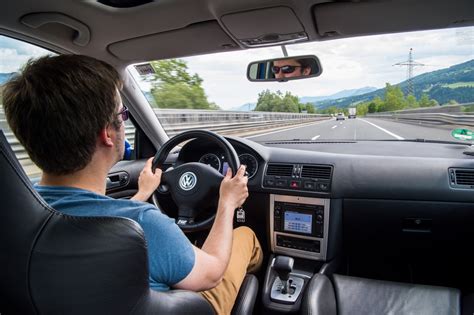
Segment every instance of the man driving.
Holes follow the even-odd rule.
[[[275,60],[271,69],[276,79],[279,79],[295,77],[306,76],[311,74],[311,66],[308,59],[300,59],[286,58],[288,59]]]
[[[214,223],[202,248],[194,247],[174,221],[154,206],[146,202],[160,184],[162,170],[152,171],[152,158],[147,161],[138,179],[138,191],[131,200],[113,199],[105,195],[107,174],[113,165],[123,158],[125,131],[124,123],[129,117],[128,109],[123,105],[119,91],[122,83],[116,70],[106,63],[90,57],[77,55],[45,56],[28,62],[21,73],[5,85],[3,96],[5,114],[11,129],[35,163],[43,172],[40,182],[35,187],[48,204],[64,214],[79,216],[117,216],[130,218],[141,225],[147,242],[151,289],[163,291],[175,288],[197,291],[210,303],[218,314],[230,314],[238,292],[246,273],[256,271],[261,264],[263,256],[260,245],[253,231],[247,227],[233,228],[234,210],[242,205],[248,196],[247,181],[245,166],[241,166],[233,178],[230,168],[220,185],[218,206]]]

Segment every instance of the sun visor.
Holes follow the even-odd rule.
[[[229,14],[221,16],[221,21],[228,31],[243,45],[247,47],[257,47],[266,46],[304,41],[308,39],[307,35],[301,23],[293,11],[287,7],[282,6]]]
[[[181,29],[158,33],[123,41],[117,42],[109,45],[108,50],[117,57],[122,60],[131,61],[144,61],[181,57],[228,50],[235,50],[240,48],[222,29],[216,21],[207,21],[209,22],[196,23]]]
[[[414,1],[410,0],[388,0],[390,1],[350,2],[344,2],[320,4],[313,7],[313,13],[319,35],[323,37],[341,37],[359,35],[364,35],[434,29],[439,28],[474,25],[474,0],[457,1],[455,5],[449,1],[441,0]],[[429,10],[429,14],[422,13]]]

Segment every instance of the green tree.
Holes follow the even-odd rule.
[[[365,116],[368,112],[369,103],[367,102],[359,104],[356,107],[356,115],[359,116]]]
[[[375,102],[373,102],[373,101],[369,103],[368,106],[368,113],[374,113],[378,111],[378,108]]]
[[[268,90],[261,91],[258,95],[258,99],[255,111],[280,112],[300,112],[304,105],[300,103],[298,97],[287,91],[284,95],[280,90],[274,93]]]
[[[368,107],[368,113],[373,113],[383,111],[384,104],[383,100],[379,97],[378,96],[373,99],[373,100],[369,102]]]
[[[190,86],[183,83],[178,83],[172,84],[166,83],[151,91],[159,108],[186,109],[212,109],[211,105],[208,101],[203,89],[199,86]]]
[[[429,98],[427,94],[425,93],[423,93],[419,102],[420,107],[430,107],[431,105],[430,99]]]
[[[388,83],[386,83],[385,93],[384,98],[385,96],[384,110],[382,111],[392,111],[399,110],[403,109],[406,105],[403,92],[402,91],[399,86],[393,86]]]
[[[185,61],[180,59],[170,59],[168,60],[164,60],[152,61],[151,64],[155,71],[154,77],[154,81],[157,81],[161,83],[175,84],[178,83],[184,83],[188,85],[196,85],[200,86],[203,80],[199,76],[198,74],[191,75],[188,71],[187,65]]]
[[[151,63],[155,71],[155,73],[151,81],[152,87],[151,92],[159,108],[188,109],[220,109],[217,104],[209,102],[202,86],[203,81],[198,74],[190,74],[185,61],[178,59],[164,60],[154,61]]]
[[[419,107],[419,105],[417,101],[415,96],[411,94],[406,97],[406,106],[409,108],[415,108]]]
[[[314,114],[316,111],[314,105],[310,103],[306,103],[306,105],[304,107],[307,113],[312,114]]]
[[[277,103],[277,94],[275,93],[270,92],[268,89],[263,91],[258,94],[258,99],[257,104],[254,110],[257,111],[266,111],[270,112],[272,108],[273,104]]]

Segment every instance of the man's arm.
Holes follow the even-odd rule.
[[[202,248],[194,247],[195,255],[195,263],[193,268],[189,274],[181,281],[174,285],[175,288],[199,291],[210,289],[219,284],[227,268],[231,254],[233,230],[233,222],[234,210],[242,205],[248,196],[247,183],[248,179],[245,175],[245,166],[242,165],[235,176],[231,179],[231,171],[229,169],[221,184],[219,202],[215,220],[210,232]]]

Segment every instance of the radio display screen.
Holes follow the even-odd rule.
[[[312,234],[312,215],[310,214],[298,213],[300,212],[284,211],[284,231],[300,233],[308,234]]]

